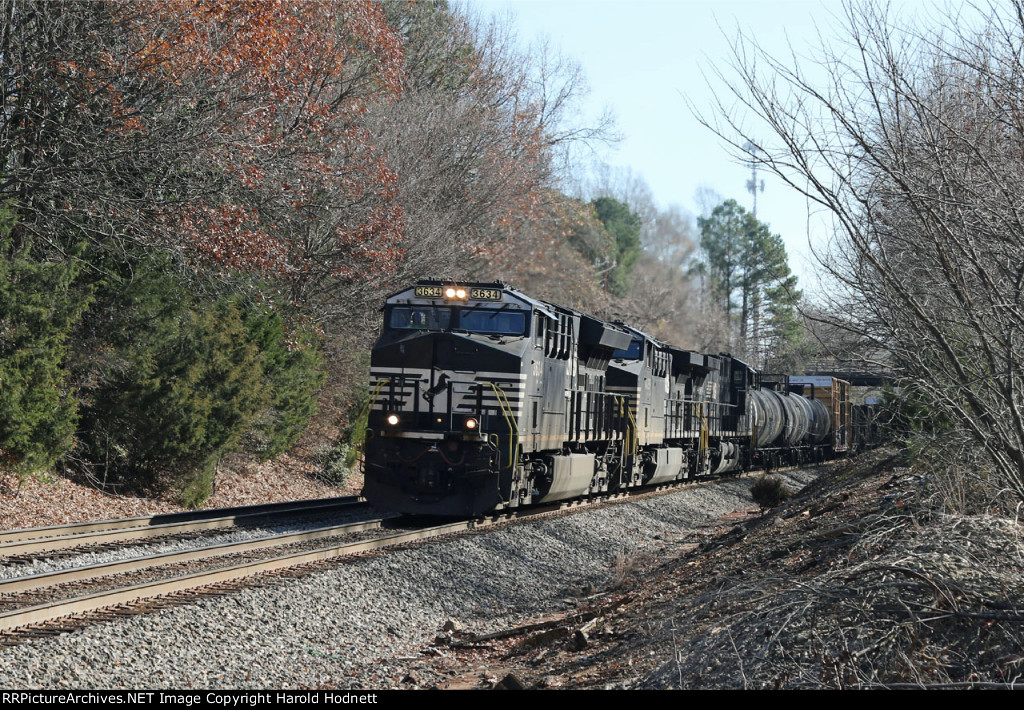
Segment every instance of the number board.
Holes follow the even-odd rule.
[[[504,292],[500,289],[478,288],[469,288],[468,300],[489,301],[502,301]],[[416,286],[414,289],[414,297],[428,299],[439,299],[445,297],[444,291],[444,287],[438,286]]]
[[[469,298],[473,300],[498,301],[501,301],[503,297],[503,291],[499,289],[475,288],[470,288]]]

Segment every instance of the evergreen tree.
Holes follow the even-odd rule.
[[[243,435],[250,434],[257,455],[266,460],[286,450],[303,431],[316,406],[315,396],[323,380],[320,355],[313,337],[301,330],[287,334],[280,316],[262,306],[246,305],[237,297],[203,292],[194,276],[177,270],[168,255],[153,252],[130,254],[123,264],[106,257],[94,264],[104,276],[96,285],[96,300],[80,327],[76,374],[83,400],[76,461],[104,486],[121,485],[135,489],[176,488],[184,505],[197,507],[212,493],[216,464],[221,457],[243,449]]]
[[[108,276],[96,285],[97,300],[83,322],[80,338],[83,349],[77,363],[83,398],[78,455],[102,484],[142,489],[152,486],[178,488],[184,504],[197,507],[212,491],[215,462],[233,449],[270,398],[259,347],[249,336],[241,308],[232,299],[200,296],[189,290],[166,256],[152,253],[122,265],[119,274],[111,263],[104,263]]]
[[[40,261],[25,242],[19,249],[9,237],[15,222],[14,214],[0,209],[0,464],[7,464],[22,472],[48,469],[71,445],[77,417],[76,402],[70,391],[65,363],[69,335],[87,302],[87,293],[77,292],[74,282],[79,269],[77,259]]]
[[[709,217],[698,218],[698,225],[700,232],[700,246],[705,256],[705,272],[709,280],[709,290],[726,314],[731,331],[733,323],[733,310],[735,306],[733,294],[740,279],[741,268],[740,260],[745,248],[745,235],[747,228],[746,211],[732,199],[717,206]]]
[[[281,317],[276,312],[253,308],[246,319],[249,338],[258,345],[263,359],[263,373],[270,390],[268,406],[261,413],[255,423],[253,433],[255,454],[262,460],[268,460],[285,452],[298,439],[317,409],[317,393],[324,381],[323,363],[318,340],[308,329],[300,329],[289,335],[285,330]]]
[[[638,215],[625,204],[611,197],[600,197],[592,202],[597,217],[615,240],[615,268],[610,271],[609,288],[615,295],[624,296],[628,292],[630,273],[641,252],[640,237],[642,223]]]
[[[772,233],[768,225],[759,221],[732,199],[717,206],[709,217],[697,219],[701,234],[701,245],[706,261],[705,269],[710,279],[710,290],[726,312],[730,328],[738,337],[738,343],[758,365],[768,362],[781,363],[780,356],[785,352],[789,366],[797,365],[793,356],[806,351],[802,325],[795,311],[802,294],[797,288],[797,278],[791,273],[784,244],[780,235]]]

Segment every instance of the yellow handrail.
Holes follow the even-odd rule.
[[[371,407],[371,403],[375,402],[380,391],[384,385],[390,382],[390,378],[383,378],[377,382],[376,386],[368,397],[354,423],[356,425],[365,418],[368,418],[368,414]]]
[[[700,422],[700,430],[698,454],[699,456],[708,449],[709,445],[708,427],[706,418],[703,411],[703,403],[698,403],[698,415]]]
[[[628,398],[620,397],[620,405],[624,410],[628,423],[632,425],[631,427],[627,426],[627,438],[625,442],[625,448],[629,455],[637,455],[639,447],[637,422],[628,404]]]
[[[486,382],[494,390],[495,396],[502,410],[502,413],[509,427],[510,435],[509,467],[513,467],[518,460],[520,448],[520,436],[513,412],[503,389],[492,382]]]

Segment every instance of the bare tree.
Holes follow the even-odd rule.
[[[874,353],[882,353],[900,375],[903,392],[926,404],[930,420],[949,420],[947,441],[970,439],[985,452],[999,483],[1024,500],[1024,378],[1022,342],[1024,327],[1024,62],[1024,4],[1017,2],[949,13],[927,29],[893,18],[888,7],[874,4],[845,5],[843,17],[848,43],[820,51],[824,81],[794,58],[787,63],[769,55],[748,38],[736,40],[731,85],[736,103],[718,105],[718,118],[704,121],[747,159],[775,173],[832,216],[835,236],[829,249],[818,255],[823,269],[834,278],[832,312],[845,314],[835,321],[864,340]],[[772,135],[752,152],[743,150],[752,135]]]
[[[606,141],[614,137],[604,117],[592,125],[578,119],[576,108],[586,88],[580,68],[545,45],[524,48],[518,44],[509,20],[478,21],[467,10],[440,3],[392,3],[384,5],[391,23],[405,40],[405,75],[401,96],[395,101],[376,104],[365,122],[396,175],[396,188],[404,216],[403,258],[395,274],[381,274],[393,283],[424,276],[464,277],[472,271],[493,278],[495,264],[504,261],[505,252],[532,248],[520,236],[533,231],[527,220],[544,216],[553,183],[569,146]],[[347,314],[367,313],[369,302],[379,298],[379,291],[356,283],[349,292],[331,294],[334,307]]]

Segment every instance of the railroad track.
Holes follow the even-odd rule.
[[[223,544],[20,577],[0,582],[0,645],[11,645],[33,638],[84,626],[96,619],[144,612],[168,604],[181,603],[182,594],[205,596],[227,593],[251,579],[330,560],[336,560],[523,519],[607,503],[612,499],[597,499],[539,507],[524,511],[435,525],[386,518],[265,537],[256,540]],[[625,499],[629,494],[619,494],[613,498]]]
[[[414,526],[395,532],[385,530],[386,519],[317,529],[300,533],[273,536],[243,543],[209,546],[192,550],[37,575],[31,575],[0,582],[0,617],[0,643],[6,645],[53,632],[54,628],[75,628],[89,622],[86,615],[128,605],[144,610],[155,600],[184,592],[219,593],[216,588],[265,574],[479,528],[500,522],[509,516],[484,520],[462,521],[442,525]],[[128,582],[124,577],[142,571],[149,575],[145,581]],[[212,564],[211,559],[218,558],[234,560],[233,564]],[[190,572],[187,565],[197,565],[206,568]],[[359,535],[372,530],[380,532],[370,537]],[[116,613],[131,613],[122,607]]]
[[[365,506],[365,501],[359,496],[343,497],[237,507],[140,517],[13,530],[0,532],[0,557],[8,563],[24,559],[33,559],[41,553],[75,550],[82,548],[101,549],[131,541],[151,540],[245,526],[275,518],[324,515]]]
[[[248,541],[208,545],[189,549],[18,577],[0,582],[0,645],[11,645],[33,638],[80,627],[105,618],[142,613],[161,606],[182,604],[198,596],[220,596],[274,574],[293,574],[312,565],[475,530],[640,497],[665,494],[693,484],[682,483],[638,491],[633,490],[590,500],[565,502],[476,519],[433,525],[406,519],[384,518],[271,535]],[[708,485],[716,479],[702,481]]]

